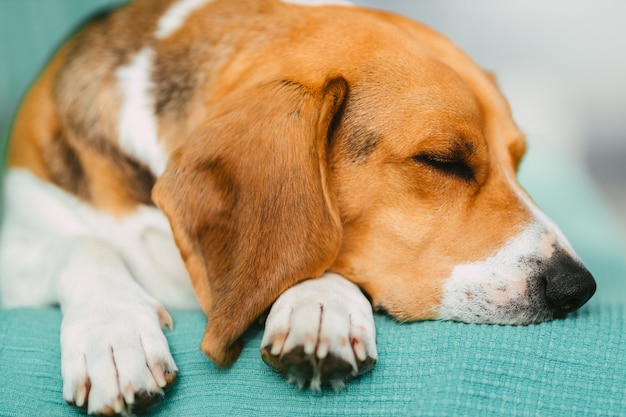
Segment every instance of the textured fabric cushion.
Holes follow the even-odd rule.
[[[626,247],[614,217],[566,146],[557,146],[531,138],[531,151],[523,164],[521,180],[536,200],[562,227],[598,280],[598,293],[582,310],[564,320],[524,327],[470,325],[446,322],[399,324],[386,316],[376,315],[380,361],[372,372],[350,383],[345,391],[315,393],[290,386],[261,361],[258,350],[263,330],[256,326],[246,334],[246,346],[240,359],[229,370],[218,370],[198,349],[206,321],[201,312],[174,311],[175,330],[166,334],[180,370],[179,379],[163,400],[147,414],[151,416],[405,416],[611,416],[626,415]],[[60,313],[56,308],[0,310],[0,416],[55,416],[80,415],[63,402],[61,392],[59,339]],[[20,42],[13,51],[0,48],[0,82],[24,86],[35,72],[18,70],[2,65],[13,60],[21,47],[33,54],[32,44],[40,45],[38,59],[42,60],[59,37],[48,35],[56,29],[69,27],[86,8],[84,0],[58,0],[35,19],[39,24],[25,29],[20,24],[27,12],[40,11],[48,2],[17,0],[7,0],[0,3],[0,26],[20,32]],[[3,93],[1,110],[14,106]]]
[[[246,336],[246,346],[240,359],[229,370],[220,370],[207,360],[197,347],[206,321],[200,312],[174,312],[175,330],[167,334],[173,354],[180,368],[178,380],[165,399],[149,412],[149,416],[197,416],[212,415],[235,416],[454,416],[469,415],[492,416],[562,416],[623,415],[626,409],[626,362],[624,356],[624,305],[592,303],[590,307],[571,318],[527,327],[484,326],[442,322],[399,324],[384,316],[376,316],[380,361],[374,371],[349,384],[347,389],[338,393],[331,391],[315,393],[289,385],[261,361],[258,349],[262,334],[261,328],[251,329]],[[0,416],[25,415],[67,416],[75,411],[62,402],[58,339],[61,315],[57,309],[3,310],[0,314]]]

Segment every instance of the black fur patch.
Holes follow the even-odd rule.
[[[154,205],[151,196],[152,189],[156,181],[155,177],[149,169],[144,165],[132,158],[125,156],[122,161],[118,164],[125,177],[129,196],[135,201],[145,205]]]
[[[89,189],[86,182],[84,168],[76,152],[67,140],[66,136],[57,130],[49,145],[44,151],[44,159],[52,182],[63,189],[85,200],[89,200]]]
[[[81,160],[79,155],[63,133],[57,132],[50,144],[44,151],[44,159],[52,182],[66,191],[84,200],[89,201],[93,200],[87,179],[89,168]],[[120,173],[122,186],[126,193],[127,197],[139,203],[147,205],[154,205],[151,199],[151,192],[156,180],[151,171],[144,165],[133,158],[123,154],[120,150],[103,140],[89,142],[92,151],[109,160],[116,171]]]
[[[126,192],[128,197],[137,202],[146,205],[154,205],[151,196],[152,189],[156,181],[154,174],[150,171],[148,167],[138,161],[134,158],[127,155],[122,152],[115,146],[104,140],[92,142],[99,145],[97,150],[105,158],[109,158],[114,165],[116,170],[121,174],[123,187]]]
[[[186,109],[193,96],[198,84],[197,73],[198,75],[198,60],[193,58],[193,53],[188,50],[176,51],[175,56],[170,55],[168,59],[162,59],[158,58],[154,64],[152,76],[153,77],[155,102],[155,111],[158,116],[168,113],[178,114],[183,113]]]

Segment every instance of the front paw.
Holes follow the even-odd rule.
[[[358,374],[365,373],[373,368],[377,359],[375,339],[375,328],[371,306],[357,286],[337,274],[325,274],[323,277],[298,284],[282,294],[273,306],[267,318],[261,353],[264,361],[277,370],[288,376],[289,380],[297,383],[301,388],[309,381],[311,389],[320,390],[323,382],[328,382],[336,390],[343,387],[346,380]]]
[[[163,395],[163,389],[173,383],[177,374],[177,368],[170,353],[167,341],[161,329],[161,325],[172,326],[171,318],[163,307],[144,304],[118,306],[110,305],[103,307],[85,306],[67,311],[64,315],[61,332],[63,395],[67,402],[92,414],[114,415],[119,414],[125,415],[149,406]]]

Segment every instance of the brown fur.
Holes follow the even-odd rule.
[[[256,317],[282,292],[299,281],[321,275],[332,263],[339,248],[341,233],[337,210],[327,185],[326,143],[330,122],[341,104],[347,88],[343,79],[334,79],[320,86],[309,87],[291,84],[261,85],[255,95],[259,100],[246,102],[236,96],[222,103],[219,114],[215,115],[185,152],[176,153],[154,191],[154,198],[171,220],[178,244],[189,269],[197,292],[210,295],[199,299],[210,318],[201,348],[219,365],[228,365],[237,357],[239,346],[235,342]],[[268,154],[274,155],[272,162],[265,160]],[[251,125],[249,120],[261,120]],[[243,296],[245,308],[240,304]]]
[[[368,292],[374,304],[402,320],[435,318],[442,293],[442,284],[454,265],[486,258],[522,227],[531,216],[509,185],[526,147],[522,136],[512,120],[509,108],[492,79],[448,40],[424,26],[392,14],[354,8],[328,7],[302,8],[269,0],[216,0],[195,11],[180,30],[160,42],[151,37],[158,18],[172,2],[139,0],[122,10],[89,25],[59,52],[27,96],[17,119],[10,150],[10,166],[26,168],[103,209],[121,215],[148,201],[153,182],[141,162],[122,156],[117,137],[117,113],[121,99],[114,80],[115,69],[127,63],[145,45],[155,50],[153,81],[159,135],[171,157],[165,173],[158,179],[151,196],[167,215],[201,304],[210,318],[201,347],[218,365],[229,365],[241,349],[238,340],[245,328],[289,286],[332,269],[357,283]]]

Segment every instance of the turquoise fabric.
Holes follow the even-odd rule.
[[[78,25],[90,15],[103,8],[123,3],[126,0],[55,0],[51,1],[33,0],[0,0],[0,132],[4,132],[8,126],[18,102],[24,91],[49,59],[54,51]]]
[[[175,360],[180,368],[179,379],[163,400],[146,415],[167,417],[176,416],[355,416],[617,416],[626,414],[626,362],[624,358],[624,304],[593,304],[571,318],[527,327],[484,326],[442,322],[426,322],[401,325],[384,316],[376,316],[380,361],[372,372],[349,384],[347,389],[338,393],[331,391],[315,393],[289,385],[261,361],[258,349],[263,332],[257,326],[247,333],[245,347],[240,358],[231,369],[221,371],[207,360],[197,347],[206,319],[198,312],[174,312],[175,330],[167,333]],[[61,315],[57,309],[7,310],[0,312],[0,416],[64,416],[81,414],[63,403],[62,398],[58,343]]]
[[[558,146],[539,137],[530,137],[530,151],[522,167],[521,181],[544,210],[559,223],[598,280],[598,294],[580,311],[564,320],[524,327],[470,325],[447,322],[400,324],[385,316],[376,315],[380,359],[374,371],[350,383],[345,391],[314,393],[291,386],[262,362],[258,351],[263,330],[255,326],[246,335],[246,346],[240,359],[228,370],[218,370],[198,349],[206,321],[201,312],[174,311],[175,330],[166,333],[181,373],[176,383],[163,400],[146,415],[153,416],[562,416],[626,416],[626,245],[613,214],[566,145]],[[56,308],[0,310],[0,416],[63,416],[80,414],[63,403],[61,391],[59,339],[60,313]],[[54,46],[60,42],[65,31],[93,9],[110,2],[75,0],[1,0],[0,5],[0,120],[6,125],[18,99]]]

